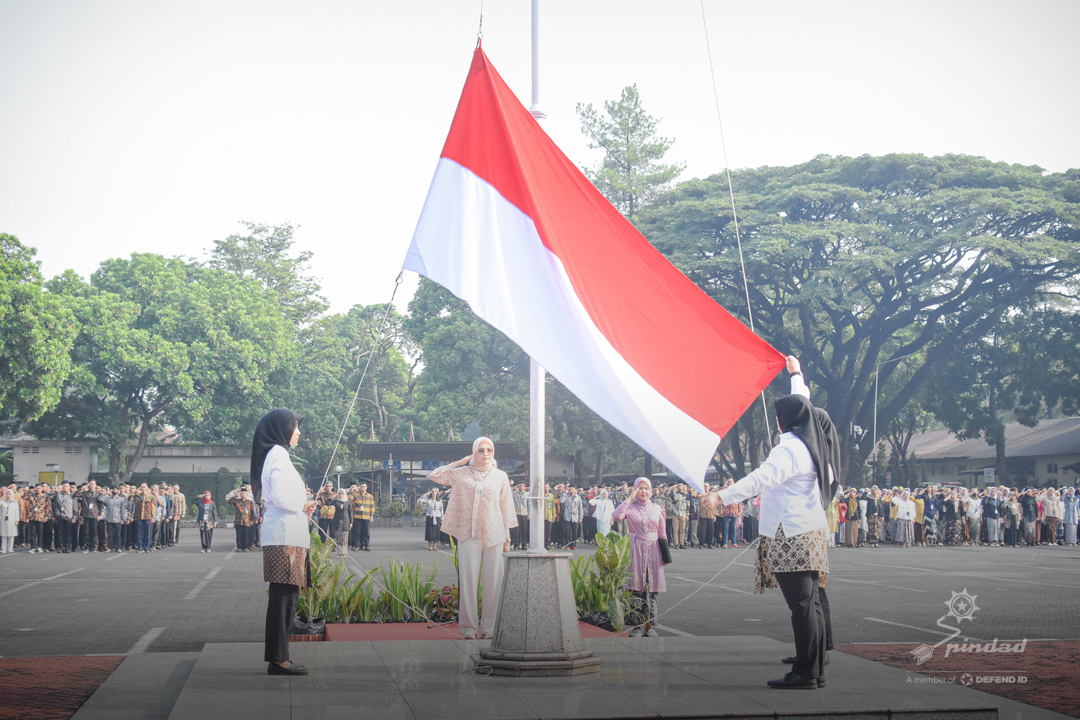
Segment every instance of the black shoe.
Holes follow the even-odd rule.
[[[783,658],[782,662],[785,664],[794,664],[798,661],[796,656],[791,656],[789,657]],[[828,653],[826,653],[825,656],[824,665],[828,665],[830,661]]]
[[[305,667],[300,665],[292,664],[286,668],[272,662],[268,663],[267,672],[268,675],[278,675],[295,676],[308,675],[310,671]]]
[[[767,681],[769,687],[781,689],[818,689],[820,681],[816,678],[805,678],[793,672],[785,674],[784,678]]]
[[[370,548],[364,546],[363,551],[367,551],[370,552]]]

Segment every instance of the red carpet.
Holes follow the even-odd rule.
[[[0,704],[0,720],[49,720],[70,718],[110,675],[123,660],[124,656],[91,657],[75,656],[74,657],[6,658],[0,659],[0,674],[4,679],[3,700]]]
[[[920,666],[910,652],[917,646],[912,644],[874,644],[837,646],[837,650],[898,668],[966,685],[972,688],[1074,717],[1080,717],[1080,664],[1076,663],[1080,648],[1079,641],[1038,641],[1027,643],[1021,653],[978,652],[954,653],[944,658],[945,647],[938,648],[930,659]]]
[[[461,639],[461,633],[457,623],[429,628],[426,623],[358,623],[354,624],[326,624],[326,641],[400,641],[425,640],[448,640]],[[611,636],[611,632],[583,622],[579,624],[582,638],[601,638]]]

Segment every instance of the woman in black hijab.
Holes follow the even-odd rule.
[[[776,399],[775,406],[781,437],[764,463],[747,476],[720,492],[721,503],[727,505],[760,495],[759,516],[759,543],[756,567],[756,592],[763,593],[766,588],[780,588],[789,607],[796,648],[792,671],[780,679],[767,682],[773,688],[816,689],[825,685],[826,624],[819,587],[822,578],[828,571],[828,525],[824,509],[832,500],[838,485],[839,463],[839,442],[828,414],[812,404],[797,359],[789,355],[786,366],[791,375],[792,394]]]
[[[302,417],[290,410],[279,408],[268,413],[260,420],[254,435],[251,459],[251,486],[257,503],[261,498],[265,503],[262,537],[264,580],[270,584],[266,618],[264,659],[268,662],[267,675],[307,675],[307,668],[292,663],[289,657],[289,641],[297,608],[299,589],[310,586],[308,519],[315,509],[315,503],[307,500],[306,486],[291,462],[288,450],[299,441]]]

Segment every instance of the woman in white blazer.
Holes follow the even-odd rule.
[[[14,540],[18,533],[18,526],[20,518],[20,510],[19,503],[14,498],[13,491],[9,488],[4,488],[2,492],[2,500],[0,500],[0,542],[0,553],[9,554],[13,552]]]
[[[297,609],[299,590],[311,585],[308,551],[310,546],[308,521],[316,506],[315,501],[307,501],[307,487],[290,460],[289,449],[299,441],[302,416],[280,407],[268,413],[260,420],[254,435],[251,464],[251,483],[256,505],[263,499],[265,506],[261,543],[263,554],[264,580],[270,584],[266,620],[264,657],[269,675],[308,675],[307,668],[292,663],[289,657],[289,642]]]

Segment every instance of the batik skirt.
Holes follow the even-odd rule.
[[[897,519],[895,543],[911,545],[914,541],[914,525],[912,520]]]
[[[962,537],[962,532],[961,521],[958,519],[949,519],[944,521],[945,525],[945,533],[944,544],[952,546],[959,545]]]
[[[264,581],[270,583],[278,583],[296,585],[302,589],[312,586],[310,570],[309,553],[308,549],[294,546],[270,545],[264,545],[262,549],[264,570]]]
[[[782,525],[779,525],[774,539],[761,534],[755,566],[755,594],[762,594],[768,588],[775,589],[779,587],[774,573],[783,572],[817,571],[824,573],[829,573],[828,551],[828,528],[822,528],[790,537],[785,535]]]

